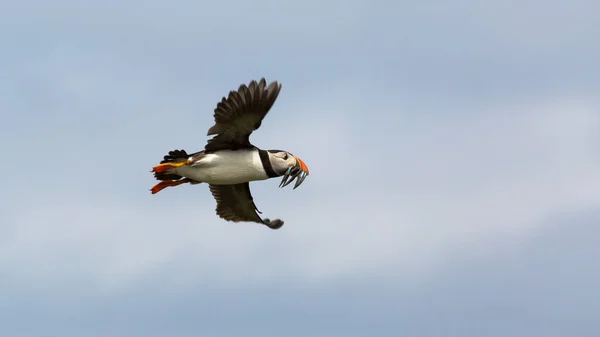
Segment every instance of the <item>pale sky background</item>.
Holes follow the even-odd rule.
[[[121,1],[38,0],[0,3],[0,172],[4,178],[0,192],[0,337],[193,337],[197,336],[318,337],[388,336],[567,337],[600,336],[600,45],[600,3],[596,1],[352,1]],[[266,217],[283,217],[286,226],[276,232],[252,223],[228,223],[215,216],[215,202],[206,185],[177,187],[152,196],[148,190],[155,182],[149,170],[167,151],[178,148],[194,151],[203,148],[215,105],[230,90],[263,76],[284,84],[277,103],[250,141],[263,148],[287,149],[305,160],[312,173],[299,189],[278,189],[279,179],[250,184],[256,203]]]

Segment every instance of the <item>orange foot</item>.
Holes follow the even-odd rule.
[[[171,180],[163,181],[157,184],[151,188],[152,195],[153,194],[155,194],[167,187],[172,187],[177,186],[181,184],[188,183],[192,183],[191,179],[187,178],[175,181]]]
[[[163,163],[153,167],[152,172],[155,172],[160,173],[165,172],[170,169],[172,169],[183,166],[189,164],[189,160],[185,160],[185,161],[173,163],[174,162]]]

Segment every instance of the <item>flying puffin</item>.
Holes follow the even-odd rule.
[[[282,86],[275,81],[267,86],[264,77],[259,82],[251,81],[249,85],[242,84],[237,91],[230,91],[227,98],[223,97],[214,111],[215,125],[209,129],[207,135],[216,135],[205,144],[204,151],[189,154],[183,150],[171,150],[159,164],[152,169],[155,178],[161,182],[150,189],[153,195],[167,187],[176,186],[187,183],[191,184],[208,183],[210,191],[217,202],[216,212],[219,217],[227,221],[239,222],[243,221],[261,223],[272,229],[279,229],[284,223],[281,219],[268,220],[260,217],[249,188],[249,182],[279,177],[283,177],[279,187],[285,187],[297,178],[294,189],[301,185],[310,172],[304,161],[289,152],[281,150],[263,150],[251,144],[249,140],[250,134],[260,127],[262,121],[274,103]]]

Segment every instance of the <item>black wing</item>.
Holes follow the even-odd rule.
[[[217,202],[216,212],[218,216],[228,221],[238,222],[242,221],[253,222],[264,224],[273,229],[278,229],[283,225],[283,221],[276,219],[275,220],[263,219],[257,214],[260,213],[255,204],[249,188],[249,182],[231,185],[214,185],[210,184],[209,188],[213,196]]]
[[[205,148],[206,151],[214,151],[226,149],[234,150],[253,147],[248,138],[252,132],[260,127],[262,121],[274,103],[282,86],[275,81],[270,83],[267,88],[264,77],[259,82],[253,81],[247,86],[243,83],[237,91],[230,91],[229,96],[218,103],[214,113],[215,125],[209,129],[207,135],[217,135],[209,140]]]

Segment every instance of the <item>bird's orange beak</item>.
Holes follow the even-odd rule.
[[[297,165],[298,165],[300,169],[308,175],[309,174],[309,170],[307,166],[300,158],[296,157]]]
[[[296,177],[297,179],[293,189],[295,189],[302,184],[302,183],[306,178],[309,174],[309,170],[306,164],[299,158],[294,156],[295,160],[295,164],[290,166],[284,175],[282,180],[279,186],[284,187],[291,183]]]

